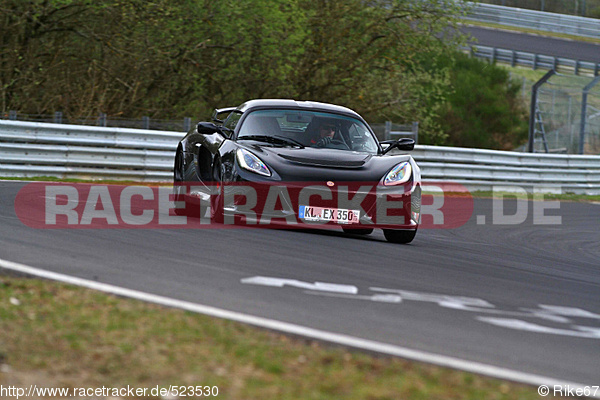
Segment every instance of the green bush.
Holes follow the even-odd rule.
[[[588,12],[588,13],[587,17],[600,19],[600,7],[596,7],[592,9]]]
[[[520,84],[510,78],[508,71],[495,65],[468,56],[462,53],[457,53],[453,57],[449,57],[444,60],[444,65],[451,65],[450,72],[451,88],[446,95],[446,101],[438,115],[439,124],[447,135],[445,145],[465,147],[471,147],[495,149],[512,149],[526,140],[528,131],[527,112],[519,101]]]

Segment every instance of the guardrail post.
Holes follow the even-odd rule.
[[[515,67],[516,63],[516,51],[512,50],[511,53],[511,67]]]
[[[412,124],[412,131],[414,138],[416,144],[418,144],[418,137],[419,123],[418,121],[414,121]]]
[[[553,69],[556,70],[558,69],[558,59],[557,57],[553,57]]]
[[[17,120],[17,111],[13,110],[10,110],[9,113],[9,120]]]
[[[142,128],[147,130],[150,129],[150,118],[147,116],[143,116],[142,119]]]
[[[532,93],[530,109],[529,132],[528,152],[533,153],[534,151],[535,122],[535,116],[536,112],[537,100],[538,91],[539,87],[549,80],[556,72],[555,70],[550,70],[539,80],[532,86]]]
[[[102,127],[106,127],[107,125],[107,114],[105,113],[100,113],[99,116],[98,121],[98,125]]]
[[[187,132],[191,129],[191,118],[189,117],[185,117],[183,123],[184,131]]]
[[[538,54],[536,54],[538,53],[534,54],[533,65],[533,70],[537,70],[538,58]]]
[[[392,122],[390,121],[386,121],[385,124],[384,140],[390,140],[391,138],[391,134]]]
[[[580,62],[579,60],[575,60],[575,69],[574,71],[575,75],[579,75],[579,66]]]
[[[598,76],[600,71],[600,63],[596,63],[594,71],[594,76]]]
[[[63,114],[61,113],[63,112],[57,111],[54,113],[54,117],[53,122],[59,124],[63,123],[62,122],[62,120]]]
[[[587,99],[589,91],[600,81],[600,76],[596,76],[583,90],[582,99],[582,104],[580,126],[579,151],[579,154],[584,154],[585,134],[586,121],[587,109]]]

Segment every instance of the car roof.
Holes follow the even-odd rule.
[[[259,99],[248,101],[239,106],[237,110],[242,113],[252,109],[273,108],[282,108],[301,109],[313,111],[325,111],[349,115],[362,119],[358,113],[346,107],[325,103],[310,101],[298,101],[290,99]]]

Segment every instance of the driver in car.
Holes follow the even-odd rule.
[[[335,132],[335,126],[330,123],[322,123],[319,128],[319,136],[311,140],[311,144],[313,144],[319,147],[323,147],[332,142]]]

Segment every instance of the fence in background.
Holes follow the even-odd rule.
[[[528,29],[532,29],[558,33],[596,38],[600,38],[600,20],[596,19],[539,11],[508,7],[498,5],[478,3],[470,3],[468,12],[464,19],[518,27]]]
[[[385,123],[381,124],[370,124],[371,127],[380,141],[387,140],[392,140],[397,139],[403,137],[409,137],[415,140],[415,143],[418,143],[419,123],[415,121],[411,124],[405,125],[396,124],[390,121],[386,121]]]
[[[5,119],[14,121],[18,120],[23,121],[62,124],[84,125],[106,127],[114,127],[138,129],[145,129],[171,131],[190,131],[192,124],[192,119],[187,117],[177,120],[155,119],[147,116],[137,119],[125,118],[109,116],[105,113],[100,113],[98,117],[82,118],[66,118],[62,112],[58,111],[51,115],[17,113],[15,110],[10,110],[7,114],[0,115],[0,119]]]
[[[529,137],[528,152],[560,152],[574,154],[600,154],[600,76],[593,78],[558,74],[551,70],[544,75],[538,82],[533,85],[530,107]]]
[[[123,179],[141,181],[170,181],[177,142],[183,137],[184,132],[174,132],[51,124],[0,120],[0,177],[19,177],[50,176],[62,178],[101,179]],[[490,190],[493,186],[510,189],[513,185],[530,189],[540,186],[549,191],[558,191],[560,186],[565,191],[577,193],[600,194],[600,156],[581,156],[523,153],[420,145],[411,153],[422,168],[423,179],[431,181],[451,181],[462,184],[472,190]]]

